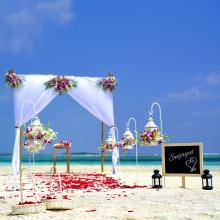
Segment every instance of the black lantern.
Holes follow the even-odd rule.
[[[159,170],[154,170],[154,174],[152,176],[152,188],[158,188],[156,189],[161,188],[162,188],[162,176],[163,175],[159,174]]]
[[[210,172],[210,171],[206,169],[202,172],[205,173],[201,176],[202,180],[202,189],[207,190],[211,190],[213,189],[212,180],[212,175],[208,173]]]

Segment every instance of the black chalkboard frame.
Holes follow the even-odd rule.
[[[167,144],[162,144],[162,172],[163,176],[183,176],[181,177],[190,176],[201,176],[203,172],[203,143],[165,143]],[[165,148],[172,147],[183,147],[186,146],[194,146],[192,147],[198,146],[199,148],[199,153],[200,167],[199,174],[189,173],[166,173],[166,167],[165,152]]]

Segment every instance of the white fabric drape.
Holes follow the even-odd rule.
[[[19,127],[31,119],[45,108],[58,94],[53,88],[46,90],[44,83],[55,76],[51,75],[21,75],[24,79],[24,83],[23,87],[14,90],[14,106],[15,126]],[[114,126],[113,103],[113,99],[112,94],[108,91],[104,91],[99,87],[97,85],[98,81],[102,79],[98,77],[85,77],[65,76],[77,81],[77,88],[72,88],[68,93],[71,97],[98,119],[102,121],[109,126]],[[15,142],[14,147],[12,164],[13,170],[13,174],[18,174],[19,172],[20,155],[19,154],[20,145],[19,141],[20,131],[16,128]]]
[[[118,148],[114,148],[112,152],[112,164],[113,174],[116,174],[118,170],[117,170],[119,158],[119,150]],[[114,141],[116,142],[120,141],[118,139],[118,135],[116,139],[115,129],[112,127],[110,129],[110,133]]]
[[[15,123],[15,127],[19,127],[31,119],[48,105],[58,94],[49,89],[46,91],[44,83],[49,80],[53,76],[49,75],[25,75],[27,76],[22,76],[24,79],[23,87],[18,89],[14,89],[14,111]],[[16,128],[15,141],[14,146],[12,163],[13,173],[15,175],[19,173],[20,155],[20,141],[19,143],[20,130]]]
[[[53,89],[47,89],[46,91],[44,83],[53,77],[52,75],[27,75],[22,77],[24,77],[24,84],[22,88],[16,89],[14,91],[14,106],[15,126],[20,126],[22,125],[31,119],[37,114],[45,108],[58,94],[53,91]]]
[[[20,128],[16,128],[15,131],[15,142],[13,152],[12,166],[13,170],[13,174],[14,176],[18,174],[19,173],[20,157],[20,144],[19,146],[20,138]]]
[[[103,91],[102,88],[98,87],[97,85],[98,81],[102,78],[94,77],[77,77],[69,76],[69,78],[70,78],[77,81],[77,88],[73,88],[67,93],[83,107],[93,115],[97,118],[102,121],[109,126],[113,126],[114,124],[113,107],[113,100],[112,93],[108,91]]]

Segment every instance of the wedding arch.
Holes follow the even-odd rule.
[[[13,174],[15,175],[20,174],[22,154],[22,125],[32,119],[46,107],[57,95],[62,94],[62,92],[56,91],[52,87],[54,86],[52,81],[57,79],[60,76],[50,75],[18,75],[13,72],[11,76],[8,71],[8,79],[7,83],[14,89],[14,106],[15,128],[15,138],[12,162]],[[62,79],[71,81],[75,85],[70,87],[65,92],[85,109],[102,122],[102,144],[104,144],[104,123],[111,128],[114,126],[114,120],[113,101],[112,88],[108,86],[107,78],[95,77],[81,77],[74,75],[62,77]],[[113,170],[117,163],[117,150],[112,152]],[[35,111],[33,111],[33,107],[31,107],[27,100],[31,100],[35,105]],[[114,138],[114,129],[110,129]],[[6,75],[6,81],[7,79],[7,73]],[[15,83],[19,82],[18,85]],[[51,83],[51,85],[47,83]]]

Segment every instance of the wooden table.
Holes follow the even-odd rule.
[[[67,173],[70,173],[70,148],[71,144],[67,145],[62,144],[58,143],[56,144],[54,144],[54,156],[53,161],[54,159],[54,173],[56,173],[56,150],[59,149],[66,149],[66,155],[67,169]]]

